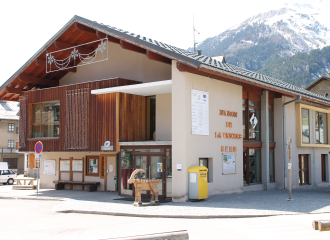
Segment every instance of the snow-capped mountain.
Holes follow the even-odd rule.
[[[326,46],[330,46],[330,23],[329,19],[330,7],[330,0],[323,0],[310,4],[300,4],[286,5],[282,8],[276,10],[272,10],[250,17],[240,24],[231,28],[215,37],[207,39],[197,46],[202,50],[202,54],[210,56],[225,55],[227,62],[251,70],[257,71],[269,63],[279,58],[291,56],[298,52],[308,52],[314,49],[321,49]]]

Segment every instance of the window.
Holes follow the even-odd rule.
[[[315,129],[316,139],[316,143],[322,144],[326,144],[327,142],[327,113],[315,112]]]
[[[9,123],[8,126],[8,131],[13,132],[15,128],[14,123]]]
[[[243,103],[242,101],[243,107],[243,140],[252,141],[260,141],[260,96],[255,96],[251,94],[247,94],[249,95],[249,99],[243,99]]]
[[[207,173],[208,178],[208,182],[213,182],[213,163],[212,158],[199,158],[199,166],[203,166],[207,168],[208,168],[208,175]]]
[[[32,121],[33,119],[32,128],[32,137],[34,138],[47,137],[59,137],[59,116],[60,114],[59,109],[60,103],[61,102],[58,101],[54,102],[49,102],[37,104],[33,104],[32,107]]]
[[[14,148],[14,140],[8,140],[8,148]]]
[[[16,127],[16,134],[19,134],[19,127]]]
[[[307,109],[301,109],[302,113],[302,142],[304,143],[308,143],[310,142],[310,138],[309,121],[309,110]]]
[[[99,176],[99,156],[87,156],[87,158],[86,165],[87,163],[86,170],[86,175],[89,176]]]
[[[261,164],[260,149],[244,149],[243,152],[243,184],[246,185],[252,184],[261,183]]]

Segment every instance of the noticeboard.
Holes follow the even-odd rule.
[[[236,168],[237,163],[236,162],[236,156],[238,155],[231,153],[222,153],[222,159],[223,165],[222,170],[222,174],[235,174],[237,173]]]
[[[82,172],[83,170],[83,160],[72,160],[72,171],[75,172]]]
[[[209,93],[192,89],[191,90],[191,118],[192,130],[192,134],[201,135],[209,135]]]
[[[70,160],[60,160],[60,171],[63,172],[70,172]]]
[[[43,174],[46,175],[56,175],[56,160],[45,160],[47,159],[43,160]]]

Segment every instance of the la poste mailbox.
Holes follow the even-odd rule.
[[[189,182],[188,186],[189,194],[188,193],[189,199],[196,199],[194,200],[204,199],[208,198],[208,180],[207,173],[208,175],[208,170],[206,167],[202,166],[191,166],[188,170],[188,182]]]

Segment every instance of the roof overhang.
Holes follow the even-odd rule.
[[[166,80],[162,81],[152,82],[146,83],[136,84],[125,86],[114,87],[110,88],[106,88],[94,90],[91,91],[91,94],[98,95],[118,92],[131,94],[143,96],[150,96],[160,94],[171,93],[172,91],[172,80]]]

